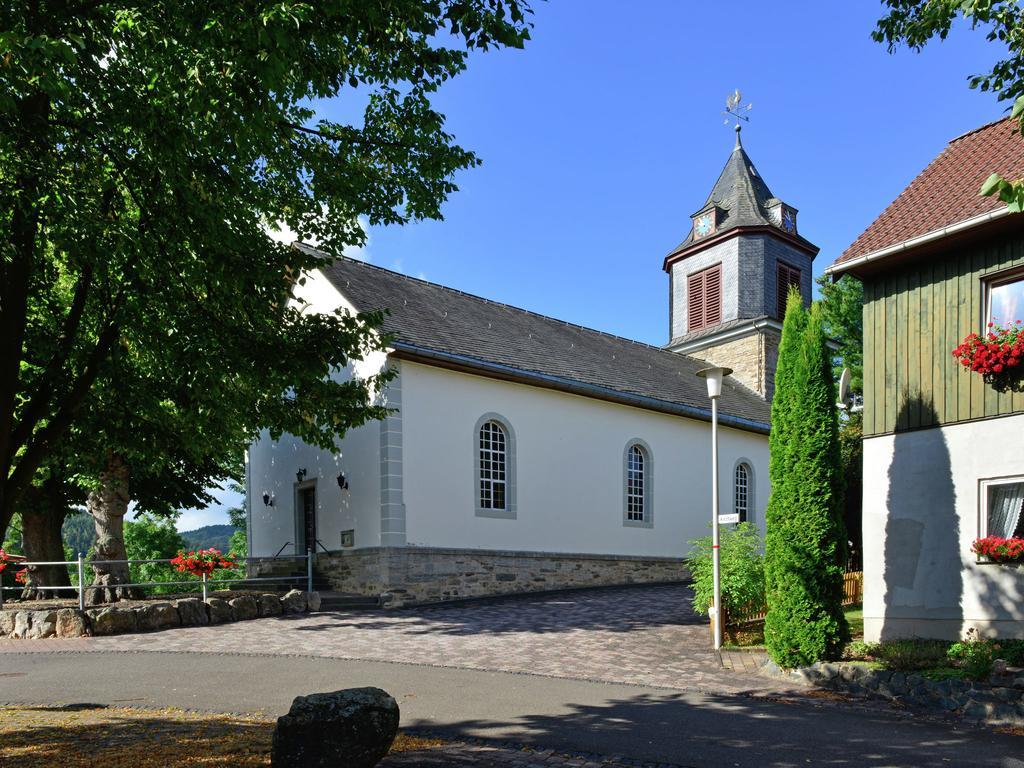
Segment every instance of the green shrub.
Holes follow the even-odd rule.
[[[999,640],[1000,650],[998,657],[1004,659],[1009,665],[1017,667],[1024,666],[1024,640],[1018,639]]]
[[[952,661],[969,677],[975,679],[983,679],[988,677],[992,670],[995,659],[999,657],[1000,646],[996,641],[982,638],[976,629],[972,627],[968,632],[965,640],[951,645],[948,649],[947,656]]]
[[[835,385],[820,309],[804,310],[798,291],[790,292],[781,340],[771,414],[770,453],[770,477],[772,492],[767,506],[765,575],[768,612],[765,623],[765,644],[771,658],[783,668],[802,666],[822,659],[838,657],[849,637],[849,628],[842,608],[846,537],[841,512],[841,479]]]
[[[750,606],[762,607],[764,603],[764,563],[761,541],[757,530],[752,524],[744,522],[733,526],[722,526],[720,530],[720,574],[723,606],[730,615],[737,616]],[[693,579],[694,596],[694,610],[701,615],[706,615],[713,599],[712,536],[707,536],[690,542],[691,552],[686,562]]]
[[[880,662],[885,669],[896,671],[914,671],[946,666],[948,662],[947,653],[950,643],[946,641],[919,639],[900,639],[877,643],[863,642],[852,642],[848,644],[844,656],[851,659],[874,661]]]

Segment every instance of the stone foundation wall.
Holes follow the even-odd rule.
[[[115,605],[82,611],[76,608],[59,608],[36,610],[0,609],[0,638],[21,639],[67,638],[100,635],[112,635],[168,629],[177,627],[216,624],[319,610],[320,600],[318,593],[293,590],[282,596],[267,593],[244,595],[226,600],[214,596],[204,601],[197,598],[187,598],[164,602],[153,602],[142,605]]]
[[[955,714],[967,719],[1000,726],[1024,727],[1024,677],[1010,677],[989,683],[950,679],[939,681],[929,679],[917,674],[873,669],[860,664],[820,663],[793,671],[788,674],[812,685],[840,691],[859,697],[883,699],[905,705],[912,705]]]
[[[327,579],[334,590],[382,598],[382,603],[388,607],[468,598],[587,587],[686,581],[690,576],[681,558],[649,558],[624,556],[451,549],[419,547],[396,547],[350,550],[318,555],[315,567],[319,575]]]

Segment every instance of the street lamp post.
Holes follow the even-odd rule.
[[[711,367],[699,370],[696,375],[706,379],[708,393],[712,406],[712,418],[711,422],[712,444],[712,546],[713,572],[713,595],[714,649],[719,650],[722,644],[722,623],[720,569],[719,499],[718,444],[718,399],[721,394],[723,378],[732,373],[732,369],[721,367]]]

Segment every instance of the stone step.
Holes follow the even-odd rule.
[[[328,591],[320,591],[321,602],[320,611],[369,610],[382,608],[379,597]]]

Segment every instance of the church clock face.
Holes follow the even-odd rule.
[[[702,237],[708,234],[712,231],[713,225],[712,214],[709,212],[698,217],[695,221],[694,225],[695,235],[698,237]]]
[[[787,232],[794,233],[796,232],[796,214],[791,210],[785,209],[782,214],[782,226]]]

